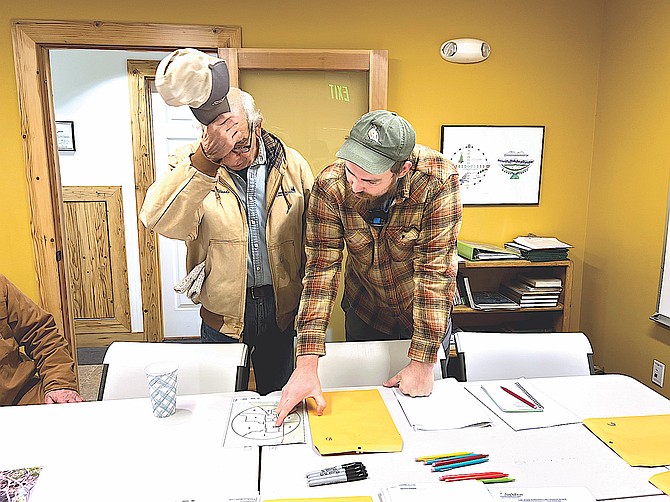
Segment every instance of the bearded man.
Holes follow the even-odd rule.
[[[305,398],[312,397],[316,403],[317,413],[322,413],[326,406],[317,372],[319,356],[325,355],[325,336],[338,286],[345,244],[348,253],[344,275],[345,286],[342,303],[347,341],[411,339],[409,353],[410,363],[383,385],[396,386],[407,396],[427,396],[433,391],[433,368],[440,343],[450,335],[450,317],[458,267],[456,246],[462,215],[458,175],[454,165],[440,153],[415,143],[416,136],[411,124],[396,114],[383,109],[366,114],[357,121],[337,155],[339,160],[324,169],[316,178],[307,214],[306,241],[307,264],[296,327],[298,336],[296,368],[283,390],[278,409],[277,425],[281,424],[288,413]]]

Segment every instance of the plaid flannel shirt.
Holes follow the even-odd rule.
[[[456,243],[461,224],[462,210],[457,172],[453,164],[438,152],[417,144],[409,160],[414,164],[408,174],[399,180],[387,223],[382,229],[371,227],[361,215],[347,203],[348,190],[343,161],[339,160],[327,167],[317,176],[308,208],[306,235],[307,264],[297,324],[298,342],[297,355],[325,355],[325,334],[337,292],[345,242],[348,254],[345,269],[345,295],[357,315],[377,330],[388,333],[398,324],[413,333],[409,357],[420,362],[436,362],[439,345],[446,331],[456,285],[457,263]]]

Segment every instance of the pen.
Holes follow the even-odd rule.
[[[427,465],[434,465],[438,462],[450,460],[456,460],[460,459],[464,460],[470,458],[475,455],[479,455],[477,454],[473,453],[470,453],[462,455],[447,457],[442,457],[425,461],[424,464]]]
[[[538,406],[532,402],[517,394],[511,390],[504,386],[500,386],[501,389],[512,396],[529,406],[534,409],[537,409]]]
[[[455,452],[453,453],[449,453],[432,455],[416,457],[415,461],[419,462],[423,462],[438,459],[444,459],[452,457],[468,455],[472,454],[472,452]]]
[[[486,462],[490,459],[487,458],[482,458],[480,459],[472,460],[451,464],[436,467],[432,467],[431,470],[433,472],[437,472],[449,470],[464,466],[473,465]]]
[[[480,479],[479,481],[486,484],[497,483],[503,483],[512,482],[516,480],[514,478],[506,477],[501,477],[503,478],[498,478]]]
[[[346,463],[339,466],[335,466],[322,469],[321,470],[311,471],[306,474],[306,477],[323,476],[325,475],[342,473],[348,467],[353,467],[358,466],[363,467],[362,462],[352,462],[350,463]]]
[[[500,479],[504,478],[508,476],[508,474],[495,471],[497,472],[468,473],[470,474],[445,475],[438,478],[442,481],[454,481],[474,479],[476,480],[493,479]]]
[[[525,389],[519,382],[515,382],[515,384],[532,402],[536,404],[538,408],[543,408],[543,406]]]
[[[463,457],[459,457],[452,459],[442,460],[436,461],[430,465],[434,467],[451,464],[458,463],[469,460],[474,460],[488,457],[488,454],[475,454]]]
[[[367,474],[366,470],[364,466],[356,466],[354,467],[347,467],[344,471],[325,475],[318,476],[316,475],[308,478],[308,482],[327,480],[333,478],[338,478],[342,476],[354,476],[363,473]]]

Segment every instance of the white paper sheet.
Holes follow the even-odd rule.
[[[484,484],[475,480],[467,480],[456,482],[434,482],[412,483],[402,483],[391,485],[387,485],[382,488],[380,495],[382,502],[414,502],[418,501],[425,502],[450,500],[455,501],[482,502],[492,502],[492,497]]]
[[[489,491],[494,500],[498,501],[513,502],[594,502],[597,500],[586,487],[557,487],[527,488],[514,486],[502,487],[497,487],[489,486]]]
[[[275,427],[277,416],[276,410],[280,397],[264,397],[249,397],[233,398],[226,430],[223,442],[223,447],[260,446],[301,443],[305,443],[305,419],[304,406],[300,405],[297,409],[288,415],[281,426]]]
[[[525,413],[513,412],[503,412],[500,408],[483,389],[481,382],[472,382],[465,385],[466,389],[513,429],[517,431],[522,430],[541,428],[569,424],[581,423],[581,419],[564,407],[536,388],[527,379],[518,379],[514,380],[500,380],[495,382],[496,385],[505,386],[509,388],[515,388],[518,381],[543,407],[542,412]],[[491,385],[490,381],[485,385]]]
[[[421,397],[415,398],[404,395],[397,388],[395,394],[407,419],[415,430],[435,430],[456,429],[475,426],[491,426],[491,417],[481,403],[465,390],[461,383],[452,378],[435,380],[432,394],[427,397]]]

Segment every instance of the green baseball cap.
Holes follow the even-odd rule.
[[[364,115],[355,123],[344,143],[337,153],[337,157],[352,162],[371,174],[382,174],[392,167],[396,162],[408,159],[415,145],[416,137],[414,129],[406,120],[395,113],[385,110],[375,110]]]

